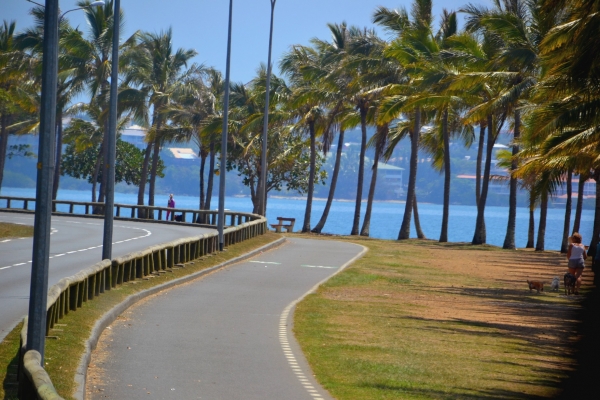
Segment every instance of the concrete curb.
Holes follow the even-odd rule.
[[[204,270],[188,275],[129,296],[122,302],[114,307],[102,316],[96,323],[93,328],[90,336],[85,344],[85,350],[80,360],[75,377],[76,389],[73,398],[77,400],[85,400],[87,371],[91,358],[92,351],[96,348],[99,339],[104,329],[117,319],[122,313],[137,302],[145,298],[164,290],[169,289],[178,285],[192,281],[202,276],[247,259],[265,251],[270,250],[281,245],[287,240],[284,237],[271,243],[254,250],[246,254],[224,262],[220,264]]]

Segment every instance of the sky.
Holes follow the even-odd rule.
[[[193,61],[214,67],[225,73],[229,0],[120,0],[125,16],[122,38],[128,37],[138,29],[156,33],[173,28],[173,48],[195,49],[198,54]],[[376,28],[371,21],[374,10],[379,6],[394,9],[404,7],[409,11],[413,1],[407,0],[276,0],[272,56],[275,74],[278,70],[277,65],[282,55],[294,44],[308,45],[311,38],[330,39],[327,23],[344,23],[361,27]],[[231,57],[231,81],[245,83],[252,79],[261,63],[267,64],[271,0],[233,0],[232,48]],[[28,12],[33,5],[25,0],[0,0],[0,20],[17,20],[17,32],[32,25],[33,21]],[[440,16],[442,9],[455,10],[468,3],[491,7],[493,0],[433,0],[434,16]],[[88,28],[81,11],[73,11],[66,16],[72,24],[86,33]],[[76,7],[77,0],[61,0],[60,4],[61,10],[66,11]],[[377,29],[382,37],[386,36],[384,31]],[[43,4],[46,0],[36,0]]]

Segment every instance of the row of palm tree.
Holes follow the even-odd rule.
[[[563,245],[565,251],[570,227],[571,194],[570,185],[574,173],[580,176],[574,230],[579,230],[585,179],[600,178],[596,165],[598,156],[596,99],[597,93],[595,38],[598,32],[595,14],[600,0],[494,0],[491,8],[469,4],[458,10],[465,18],[465,29],[458,30],[457,12],[444,10],[436,30],[430,0],[414,0],[410,10],[378,7],[371,19],[389,35],[386,41],[375,30],[330,23],[331,41],[313,38],[308,45],[292,45],[279,64],[282,75],[272,77],[269,108],[267,182],[261,182],[260,164],[266,84],[266,67],[260,67],[251,83],[231,85],[227,168],[238,170],[249,188],[255,212],[261,209],[257,189],[278,190],[284,186],[307,194],[302,232],[322,232],[335,194],[345,132],[359,127],[361,138],[356,180],[355,211],[350,234],[368,236],[379,162],[388,162],[405,138],[410,141],[409,177],[403,218],[397,239],[409,239],[413,221],[419,238],[425,237],[419,225],[416,182],[419,151],[431,154],[433,166],[444,174],[444,204],[439,242],[448,241],[451,170],[450,143],[462,142],[466,147],[478,142],[475,193],[477,213],[472,244],[486,243],[485,212],[490,180],[505,179],[509,187],[509,215],[503,248],[515,249],[517,193],[520,186],[529,192],[530,218],[528,247],[534,247],[534,209],[541,208],[536,250],[544,250],[547,202],[566,178],[568,184]],[[172,30],[157,33],[137,32],[121,44],[119,110],[122,120],[134,120],[149,129],[137,202],[143,205],[148,184],[148,204],[153,206],[160,148],[169,141],[194,141],[200,150],[200,209],[209,209],[222,124],[223,78],[218,70],[190,63],[196,52],[172,47]],[[65,114],[86,112],[93,117],[101,133],[106,132],[112,23],[112,0],[103,7],[85,10],[91,31],[86,35],[62,21],[60,31],[61,44],[57,125]],[[0,186],[8,133],[34,131],[38,98],[43,9],[33,8],[37,26],[17,35],[14,23],[5,22],[0,35]],[[326,206],[316,227],[311,226],[312,202],[315,184],[325,178],[320,166],[338,134],[338,142]],[[505,178],[491,175],[494,144],[502,130],[512,131],[512,152],[498,155],[509,174]],[[362,226],[360,221],[365,175],[365,153],[369,147],[374,149],[371,179]],[[91,100],[86,104],[70,105],[72,99],[87,90]],[[61,159],[62,127],[57,126],[57,160]],[[600,218],[596,218],[594,238],[600,234]],[[103,201],[104,182],[100,184],[98,200]],[[102,150],[96,163],[98,170],[104,161]],[[103,133],[90,144],[105,140]],[[367,132],[370,127],[375,132],[369,140]],[[57,167],[55,190],[59,187]]]

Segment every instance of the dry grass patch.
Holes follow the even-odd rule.
[[[25,237],[29,237],[33,236],[33,226],[1,222],[0,223],[0,239],[16,238]]]
[[[463,244],[440,244],[429,241],[398,242],[339,237],[334,239],[358,242],[371,250],[344,272],[336,276],[298,306],[295,315],[295,333],[320,382],[337,399],[459,398],[463,399],[548,398],[558,394],[561,382],[574,367],[573,346],[576,339],[574,315],[580,307],[581,297],[565,297],[563,292],[549,292],[551,279],[566,272],[566,257],[555,252],[505,251],[488,246],[476,247]],[[546,293],[529,292],[526,279],[546,281]],[[584,287],[591,287],[591,271],[586,269]]]
[[[46,339],[45,367],[58,393],[66,399],[71,399],[75,389],[74,378],[79,361],[84,351],[84,345],[91,333],[91,329],[97,320],[108,311],[131,295],[154,286],[203,270],[244,254],[278,239],[282,236],[272,233],[268,233],[226,248],[225,252],[219,253],[197,260],[192,264],[187,264],[185,268],[177,268],[172,271],[156,277],[125,284],[102,294],[91,301],[84,303],[83,307],[75,312],[70,312],[49,334],[57,339]],[[15,357],[19,342],[17,327],[0,345],[0,378],[5,384],[0,390],[0,399],[16,399],[17,386],[5,383],[12,381],[13,375],[9,372],[14,369],[13,365],[16,361]]]

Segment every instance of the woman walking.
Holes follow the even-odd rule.
[[[587,257],[585,246],[582,243],[582,237],[579,233],[575,232],[570,238],[570,242],[567,253],[568,263],[568,268],[569,272],[574,276],[576,280],[575,287],[575,294],[579,294],[579,290],[581,283],[581,277],[585,267],[585,260]]]

